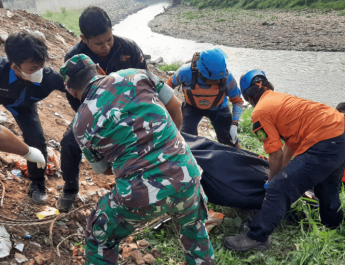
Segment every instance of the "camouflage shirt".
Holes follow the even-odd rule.
[[[159,99],[158,94],[164,85],[163,81],[155,84],[148,76],[145,70],[128,69],[113,73],[104,77],[94,77],[89,86],[85,88],[81,100],[82,104],[79,108],[75,118],[73,128],[76,139],[88,161],[92,163],[104,161],[112,168],[112,172],[116,175],[117,183],[114,193],[126,207],[140,207],[150,205],[169,196],[193,185],[199,181],[200,175],[196,162],[184,140],[175,126],[163,104]]]

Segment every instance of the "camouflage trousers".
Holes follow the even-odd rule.
[[[89,218],[86,231],[86,264],[94,265],[117,264],[119,252],[118,252],[120,241],[133,233],[136,228],[141,227],[146,223],[166,213],[171,217],[177,228],[180,234],[180,239],[185,251],[186,264],[191,265],[207,265],[214,264],[214,252],[205,225],[205,221],[207,218],[207,209],[205,197],[199,183],[161,200],[154,204],[149,206],[138,208],[132,208],[126,207],[117,202],[114,195],[116,189],[102,197],[92,212]]]

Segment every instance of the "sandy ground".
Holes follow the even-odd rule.
[[[245,10],[236,10],[230,11],[210,9],[199,10],[195,8],[187,6],[180,6],[175,8],[171,8],[166,12],[157,16],[148,24],[153,31],[174,37],[234,47],[253,48],[257,49],[278,50],[319,51],[345,51],[344,38],[345,40],[345,16],[340,16],[340,11],[324,12],[317,10],[288,11],[276,10],[261,11]]]

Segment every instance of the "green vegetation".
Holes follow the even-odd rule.
[[[296,265],[345,264],[345,223],[337,230],[331,230],[323,226],[320,221],[318,209],[313,208],[304,200],[301,199],[294,203],[288,216],[274,232],[271,236],[272,240],[272,247],[265,251],[254,250],[256,251],[240,252],[228,251],[222,244],[226,236],[233,235],[240,233],[243,229],[244,224],[251,220],[247,212],[225,207],[209,204],[209,209],[226,214],[223,223],[213,228],[210,233],[210,238],[214,247],[216,259],[215,264],[220,265]],[[158,229],[154,230],[147,229],[143,234],[137,235],[135,239],[145,239],[149,241],[151,246],[159,249],[162,253],[162,259],[157,260],[155,264],[162,265],[176,265],[182,263],[184,259],[183,249],[181,244],[178,239],[178,234],[172,222],[168,222]],[[239,127],[239,135],[243,148],[261,154],[265,154],[261,144],[252,132],[252,127],[251,118],[252,108],[244,109]],[[340,198],[344,209],[345,206],[345,192],[343,186]]]
[[[345,9],[345,0],[182,0],[182,4],[189,4],[193,6],[196,6],[200,9],[210,7],[215,8],[232,8],[255,9],[266,9],[270,8],[295,9],[311,8],[316,9],[328,9],[341,10]]]
[[[160,69],[164,71],[176,71],[182,64],[183,66],[183,62],[179,61],[176,61],[169,64],[166,64],[166,63],[161,66],[159,66],[159,70]]]
[[[253,108],[249,108],[243,110],[239,123],[238,131],[240,142],[242,148],[261,155],[266,155],[265,151],[264,151],[262,143],[259,141],[255,134],[252,133],[252,123],[251,116]]]
[[[60,8],[61,12],[54,13],[48,10],[47,9],[46,13],[42,15],[42,17],[48,20],[49,20],[61,23],[63,25],[68,29],[72,31],[79,36],[81,33],[79,29],[79,18],[83,10],[82,9],[66,10],[65,6]]]

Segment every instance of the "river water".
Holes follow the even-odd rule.
[[[228,55],[231,64],[228,68],[233,74],[236,80],[239,81],[240,76],[248,70],[257,69],[263,70],[277,91],[291,94],[295,96],[301,97],[325,103],[334,107],[340,102],[345,101],[345,53],[325,52],[275,51],[259,50],[244,48],[235,48],[219,45],[215,45],[207,43],[199,43],[189,40],[179,39],[152,32],[148,26],[148,22],[153,19],[156,15],[163,12],[163,6],[167,7],[169,3],[159,3],[161,4],[152,5],[132,15],[113,27],[114,34],[132,39],[139,45],[145,54],[150,54],[153,60],[159,57],[163,57],[164,61],[169,63],[178,60],[185,61],[190,60],[194,52],[215,47],[219,47]]]

